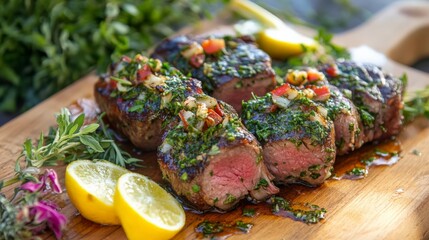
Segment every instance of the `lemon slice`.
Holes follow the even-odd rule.
[[[279,59],[284,59],[288,57],[300,54],[304,52],[305,48],[309,49],[313,49],[317,47],[316,41],[312,39],[302,35],[293,30],[289,29],[266,29],[261,31],[258,35],[257,41],[260,48],[269,54],[272,58]]]
[[[72,203],[85,218],[100,224],[120,224],[119,218],[117,216],[113,204],[113,198],[116,184],[121,175],[129,172],[129,171],[112,163],[105,161],[94,162],[87,160],[77,160],[69,164],[66,169],[65,178],[65,183],[67,192]]]
[[[114,205],[123,227],[126,234],[129,239],[170,239],[182,229],[185,223],[185,213],[182,207],[175,198],[156,183],[146,177],[136,173],[129,173],[122,175],[118,182],[114,198]]]
[[[267,28],[262,30],[257,36],[257,42],[260,48],[266,52],[272,57],[278,59],[285,59],[285,58],[303,53],[305,48],[314,48],[318,45],[315,40],[299,33],[287,25],[280,19],[260,6],[247,0],[231,0],[229,6],[234,11],[245,17],[256,20],[263,24]]]

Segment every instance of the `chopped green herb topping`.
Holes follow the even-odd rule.
[[[319,222],[325,218],[326,209],[320,207],[312,204],[306,203],[302,205],[298,204],[293,205],[288,201],[281,197],[273,196],[269,201],[272,207],[272,212],[278,215],[289,217],[295,220],[301,221],[308,224],[314,224]]]
[[[192,190],[194,193],[198,193],[200,190],[200,186],[195,184],[192,186]]]
[[[229,204],[233,203],[237,200],[235,196],[231,194],[228,193],[226,196],[226,198],[223,203],[224,204]]]
[[[242,216],[253,217],[255,216],[256,212],[257,211],[253,208],[243,208],[242,211]]]
[[[315,111],[303,111],[302,106],[306,106],[315,107],[316,105],[310,100],[303,98],[291,101],[288,108],[278,108],[275,112],[270,112],[271,106],[274,104],[270,93],[262,97],[256,97],[253,99],[243,103],[242,118],[247,128],[257,137],[260,142],[265,143],[274,139],[286,139],[294,143],[298,146],[302,143],[302,139],[309,138],[312,142],[312,144],[320,144],[325,141],[330,131],[330,126],[328,125],[324,126],[320,121],[312,121],[311,118],[314,117]]]
[[[256,190],[260,189],[260,187],[266,188],[266,186],[267,188],[269,184],[267,180],[262,178],[260,180],[255,187],[254,190]]]
[[[180,172],[186,172],[192,176],[196,173],[195,169],[205,166],[210,156],[216,155],[220,153],[220,147],[223,142],[228,141],[230,142],[236,139],[245,139],[245,137],[241,123],[239,119],[236,115],[230,115],[228,121],[208,128],[203,131],[192,127],[194,122],[198,121],[197,117],[188,118],[189,126],[186,128],[185,126],[181,125],[176,126],[168,131],[164,141],[171,146],[169,153],[174,160],[173,164],[177,166]],[[234,139],[230,137],[234,135]]]
[[[223,232],[224,230],[224,225],[219,222],[213,222],[206,220],[200,223],[199,223],[196,229],[197,232],[203,233],[204,236],[210,235]]]
[[[199,223],[195,230],[196,232],[201,233],[207,238],[212,239],[216,239],[215,236],[225,231],[225,230],[229,232],[233,230],[234,229],[238,230],[243,233],[249,233],[254,224],[250,223],[244,222],[241,220],[239,220],[234,223],[230,223],[214,222],[206,220],[202,221],[204,222]]]
[[[251,229],[253,226],[253,224],[251,223],[247,223],[240,220],[236,222],[236,225],[235,223],[237,229],[244,233],[248,233]]]
[[[361,160],[359,161],[367,166],[370,166],[376,159],[376,157],[371,157],[364,159]]]
[[[355,176],[361,177],[359,176],[366,176],[367,174],[367,169],[365,168],[358,167],[354,167],[353,169],[345,173],[348,175]]]
[[[121,61],[117,67],[118,71],[114,72],[109,81],[116,81],[118,86],[114,88],[110,94],[111,97],[117,98],[123,101],[128,101],[124,105],[124,110],[133,113],[140,113],[153,112],[158,113],[163,112],[163,114],[176,115],[183,107],[181,103],[186,99],[186,91],[189,91],[188,83],[190,79],[182,74],[177,70],[173,68],[167,63],[162,63],[158,60],[145,58],[138,55],[136,58],[129,61]],[[152,78],[149,76],[154,76],[150,81],[142,78]],[[139,72],[144,70],[144,74]],[[155,82],[148,84],[151,81]]]
[[[174,62],[174,66],[180,70],[185,74],[190,74],[194,77],[202,81],[204,91],[210,95],[216,87],[224,83],[225,77],[236,78],[250,78],[255,76],[256,74],[267,71],[267,67],[266,62],[269,61],[269,56],[264,52],[256,47],[252,44],[246,43],[240,40],[226,36],[224,39],[226,43],[225,49],[216,54],[206,54],[204,62],[200,67],[195,67],[190,64],[189,60],[181,55],[181,49],[167,56],[166,57],[168,62]],[[239,83],[234,87],[239,88],[243,87],[243,83]],[[190,44],[193,41],[189,41]]]

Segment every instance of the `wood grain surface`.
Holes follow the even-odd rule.
[[[244,201],[236,210],[225,214],[211,213],[200,215],[188,212],[185,227],[174,239],[193,239],[201,237],[195,233],[194,229],[199,222],[206,220],[233,222],[240,220],[253,223],[254,226],[249,234],[235,234],[229,239],[429,239],[429,121],[425,119],[419,119],[406,126],[398,137],[402,149],[400,162],[390,167],[371,167],[368,177],[361,180],[329,180],[319,188],[311,188],[296,186],[283,186],[280,195],[294,202],[301,203],[309,202],[328,209],[326,220],[319,224],[309,225],[273,215],[265,202],[255,206]],[[429,75],[410,68],[401,64],[409,64],[423,56],[429,56],[429,2],[408,2],[394,4],[369,21],[356,29],[335,37],[336,42],[348,47],[353,47],[364,44],[384,54],[395,61],[387,60],[382,64],[384,69],[397,75],[407,72],[409,79],[409,89],[413,90],[429,85]],[[12,177],[14,161],[21,151],[21,145],[26,138],[37,138],[41,131],[46,132],[55,122],[54,114],[77,99],[84,97],[92,97],[93,85],[98,78],[94,75],[89,75],[0,128],[0,179]],[[58,203],[69,220],[63,239],[126,239],[125,234],[120,226],[103,226],[89,221],[80,216],[69,200],[66,192],[49,197]],[[145,168],[135,170],[160,182],[160,173],[153,153],[137,153],[144,161]],[[342,171],[350,167],[350,163],[371,151],[380,145],[369,144],[362,149],[345,157],[338,158],[335,171]],[[257,214],[254,218],[241,216],[244,205],[256,208]],[[64,167],[57,167],[62,186],[64,186]],[[420,150],[421,156],[413,155],[412,150]],[[53,239],[53,235],[44,235],[48,239]]]

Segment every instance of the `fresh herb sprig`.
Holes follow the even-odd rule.
[[[83,125],[85,116],[82,114],[72,121],[70,112],[65,107],[57,117],[57,129],[51,128],[47,137],[40,136],[37,145],[31,144],[31,140],[27,140],[24,144],[24,156],[28,165],[38,167],[55,165],[58,160],[62,160],[66,163],[79,159],[106,160],[123,167],[130,165],[139,166],[140,159],[133,158],[130,154],[120,148],[116,143],[112,135],[108,130],[102,119],[103,114],[98,117],[97,122],[85,126]],[[43,142],[46,140],[45,145]]]
[[[402,111],[403,113],[405,123],[409,123],[414,119],[420,116],[425,116],[423,117],[429,118],[429,85],[422,89],[412,92],[407,92],[404,97],[404,107]],[[405,86],[407,85],[408,79],[405,74],[400,78]]]

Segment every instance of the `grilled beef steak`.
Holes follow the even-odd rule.
[[[299,68],[301,69],[294,70],[290,69],[285,78],[287,82],[299,88],[304,89],[304,88],[312,90],[317,96],[313,99],[324,106],[328,113],[328,117],[333,121],[335,129],[335,139],[337,150],[337,155],[342,155],[361,147],[363,143],[363,125],[358,112],[354,104],[347,98],[343,94],[339,89],[328,82],[324,74],[313,68]]]
[[[267,54],[259,49],[247,39],[226,37],[222,38],[191,38],[187,36],[180,36],[165,40],[158,45],[152,55],[152,57],[167,61],[180,70],[185,74],[190,74],[202,82],[204,92],[228,103],[234,107],[237,111],[241,111],[241,101],[250,99],[252,92],[257,95],[263,95],[275,87],[275,74],[271,67],[271,59]]]
[[[188,108],[180,112],[181,124],[170,129],[165,135],[158,152],[158,161],[164,177],[171,183],[173,189],[180,195],[184,197],[196,207],[201,210],[207,210],[213,207],[223,210],[228,210],[234,207],[244,197],[249,196],[255,200],[263,200],[279,191],[271,182],[272,175],[267,170],[262,160],[262,154],[260,146],[253,135],[246,130],[231,106],[217,101],[213,98],[208,97],[212,99],[202,101],[197,98],[189,98],[185,101]]]
[[[335,159],[335,139],[333,123],[327,116],[327,110],[319,104],[311,100],[312,91],[308,90],[298,90],[286,83],[263,97],[256,98],[243,103],[243,107],[242,118],[245,125],[257,138],[261,142],[263,149],[264,162],[269,170],[274,176],[276,182],[285,183],[303,181],[313,185],[317,185],[323,183],[326,178],[330,176],[330,172]]]
[[[113,128],[125,136],[136,146],[144,150],[156,150],[161,143],[161,137],[164,131],[164,127],[168,122],[177,121],[177,114],[180,110],[180,104],[187,96],[202,93],[201,85],[199,81],[184,76],[178,71],[159,61],[160,60],[150,59],[137,55],[135,59],[130,59],[125,57],[117,64],[113,68],[109,74],[96,83],[95,90],[95,98],[102,111],[106,112],[106,115]]]
[[[370,64],[360,64],[350,61],[337,61],[335,65],[328,65],[321,68],[326,73],[329,83],[339,88],[346,97],[350,98],[355,105],[360,115],[363,125],[363,141],[366,142],[385,138],[399,133],[402,125],[402,116],[401,112],[402,104],[402,93],[403,89],[402,82],[398,79],[383,73],[380,68]]]

